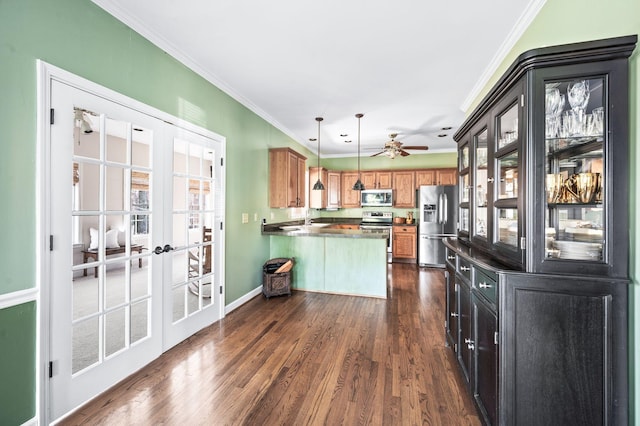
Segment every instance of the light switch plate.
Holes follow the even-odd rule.
[[[249,218],[248,213],[242,213],[242,223],[245,224],[249,222]]]

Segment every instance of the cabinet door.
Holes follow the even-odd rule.
[[[327,201],[326,208],[337,208],[341,207],[341,201],[340,197],[341,187],[341,172],[332,171],[328,171],[326,185]]]
[[[457,176],[456,169],[454,168],[452,169],[443,169],[437,170],[436,179],[438,185],[456,185]]]
[[[341,199],[343,208],[355,208],[360,207],[360,191],[356,191],[352,189],[353,185],[357,181],[358,177],[358,172],[343,172],[341,179]]]
[[[296,182],[296,191],[297,207],[306,207],[306,188],[305,183],[306,163],[306,159],[298,156],[296,159],[297,163],[296,168],[296,173],[297,177]]]
[[[470,151],[468,137],[459,145],[458,152],[459,168],[458,179],[459,208],[458,217],[458,234],[461,239],[469,239],[470,225],[470,194],[471,186],[469,170],[470,172]]]
[[[327,207],[328,189],[327,171],[323,168],[311,167],[309,170],[309,183],[310,187],[309,194],[309,208],[322,209]],[[318,179],[319,178],[325,186],[325,190],[314,190],[312,189]]]
[[[376,172],[376,179],[377,189],[388,189],[392,188],[392,172]]]
[[[497,425],[498,376],[497,323],[496,313],[484,302],[474,294],[472,298],[474,331],[473,345],[474,363],[474,383],[473,390],[474,397],[486,424]]]
[[[455,280],[455,269],[448,264],[445,272],[446,288],[445,332],[446,336],[446,343],[450,346],[456,354],[458,350],[459,326],[458,315],[459,317],[458,296],[458,286]]]
[[[490,209],[488,203],[493,186],[490,178],[489,145],[489,133],[488,126],[483,124],[481,128],[473,133],[472,140],[473,155],[472,160],[472,178],[473,180],[471,198],[473,207],[472,212],[472,238],[477,245],[488,246],[488,240],[490,221]]]
[[[427,185],[435,185],[437,181],[436,180],[436,172],[435,168],[430,170],[419,170],[415,171],[416,186],[417,190],[420,186]]]
[[[416,228],[412,226],[411,227],[403,226],[393,226],[393,242],[392,246],[393,250],[393,258],[416,259],[417,245],[417,237]]]
[[[471,292],[469,284],[462,278],[456,274],[456,280],[458,288],[459,302],[459,314],[460,338],[460,344],[458,352],[458,361],[461,367],[465,381],[469,387],[471,375],[470,377],[472,361],[472,350],[473,346],[472,331]]]
[[[413,171],[395,171],[393,174],[393,187],[395,194],[394,207],[401,208],[416,208],[415,172]]]
[[[369,172],[361,172],[361,181],[366,189],[377,189],[376,182],[376,173],[372,171],[367,171]]]
[[[500,361],[501,381],[502,385],[500,420],[501,424],[531,424],[531,419],[536,419],[536,424],[622,425],[628,424],[627,385],[628,378],[627,361],[628,282],[623,280],[603,279],[560,275],[508,274],[505,285],[504,304],[501,308],[501,341],[504,357]]]

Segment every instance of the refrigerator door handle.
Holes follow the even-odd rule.
[[[448,209],[448,199],[447,195],[443,193],[442,195],[443,199],[443,222],[441,223],[446,224],[448,221],[449,214]]]
[[[442,194],[439,194],[438,197],[438,205],[437,203],[438,216],[437,221],[438,219],[438,224],[442,224],[443,223],[443,219],[442,200]]]

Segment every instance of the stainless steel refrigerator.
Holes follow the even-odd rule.
[[[418,262],[420,266],[439,267],[445,267],[445,248],[442,241],[447,236],[456,236],[457,226],[457,206],[458,200],[457,185],[419,186],[419,202],[418,206],[420,215],[419,227]]]

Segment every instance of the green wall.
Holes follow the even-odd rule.
[[[361,170],[387,169],[408,169],[457,167],[456,143],[452,142],[450,148],[452,152],[445,152],[422,154],[413,154],[409,156],[392,159],[383,156],[371,157],[368,155],[361,157],[360,164]],[[331,170],[357,170],[357,157],[349,157],[335,158],[331,157],[321,158],[321,166]]]
[[[530,49],[539,47],[635,34],[640,34],[640,2],[636,0],[609,0],[605,1],[581,0],[548,0],[536,17],[518,41],[475,101],[468,113],[480,102],[483,97],[519,54]],[[637,194],[640,186],[640,174],[637,166],[640,162],[640,136],[638,126],[640,122],[640,94],[639,90],[640,74],[640,45],[630,59],[630,163],[631,169],[629,203],[631,224],[629,237],[630,249],[630,275],[632,282],[630,289],[629,347],[630,371],[630,423],[640,425],[640,414],[635,407],[640,407],[640,350],[636,349],[636,342],[640,342],[640,328],[637,324],[640,319],[640,260],[637,255],[640,251],[640,243],[637,237],[640,224],[640,213]]]

